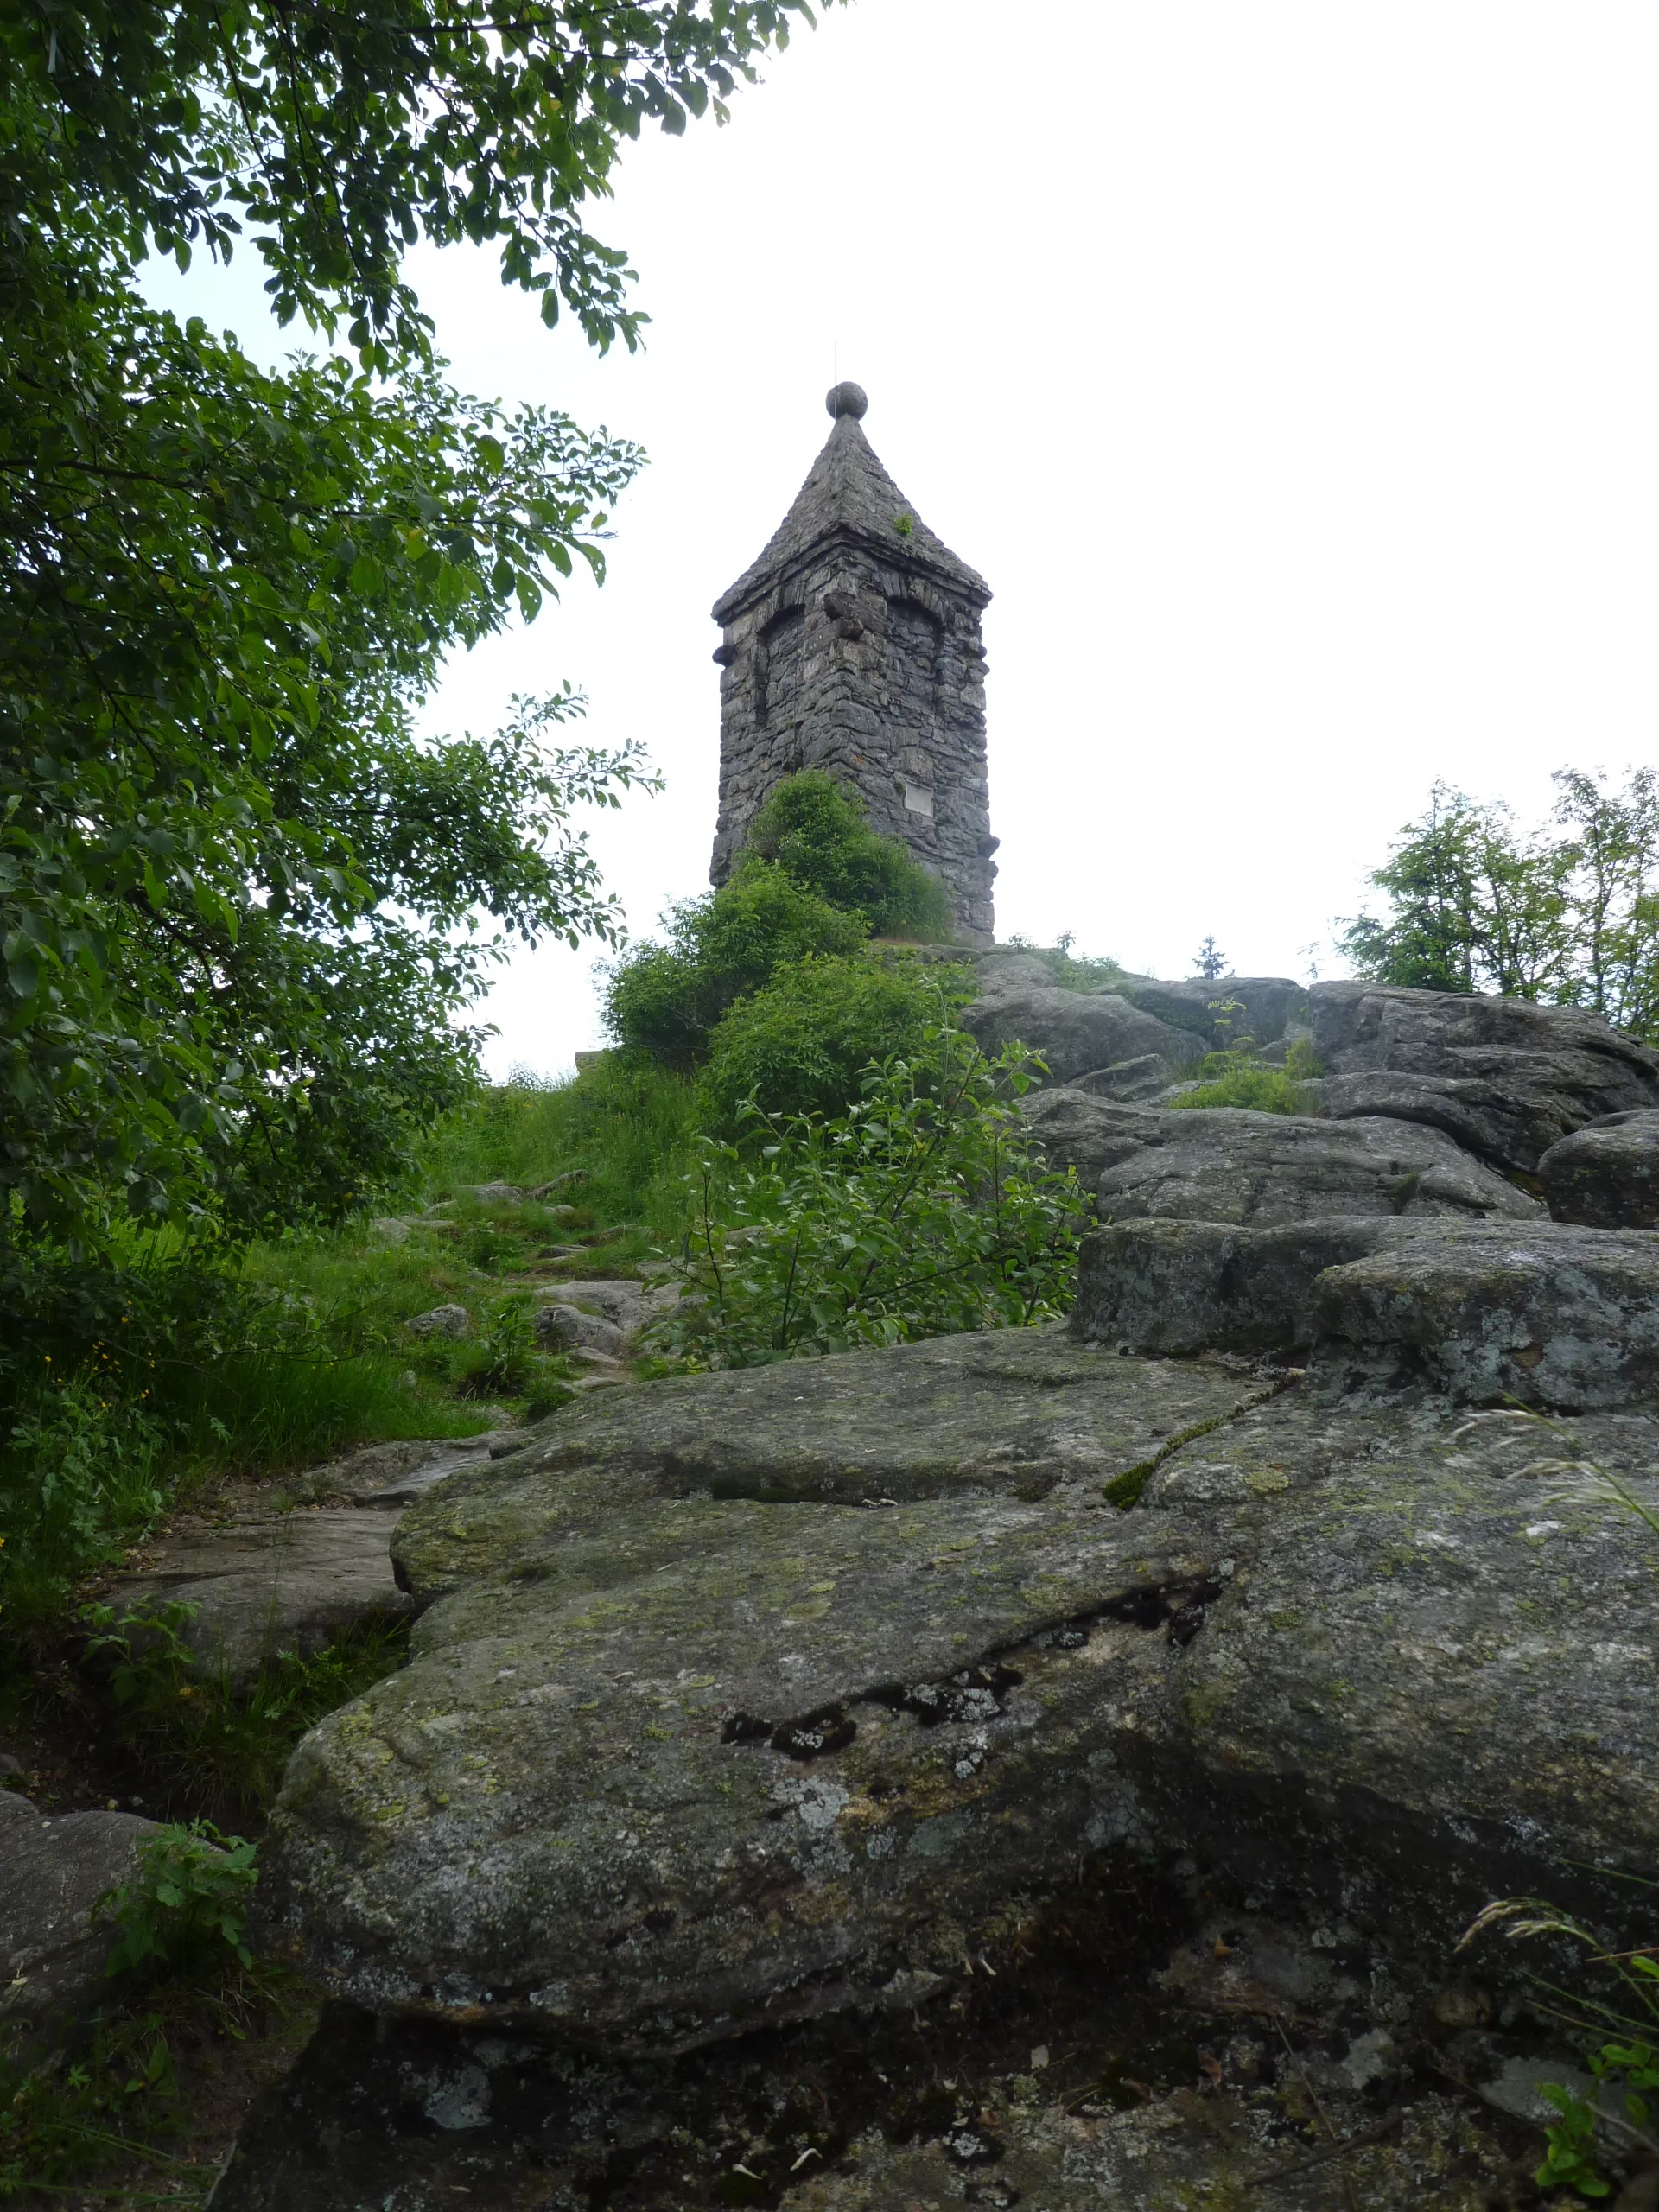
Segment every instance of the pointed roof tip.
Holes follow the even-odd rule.
[[[833,386],[825,399],[834,426],[786,516],[756,561],[715,601],[713,618],[723,624],[820,543],[837,536],[862,540],[886,558],[931,573],[948,585],[988,603],[992,594],[982,576],[949,549],[917,516],[875,454],[861,425],[869,403],[862,387],[846,380]]]

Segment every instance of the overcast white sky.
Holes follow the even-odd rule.
[[[836,372],[867,386],[866,432],[919,514],[988,578],[992,814],[1001,841],[997,927],[1181,976],[1211,931],[1242,972],[1332,972],[1328,932],[1437,776],[1541,814],[1554,767],[1653,760],[1659,702],[1659,0],[858,0],[800,36],[736,102],[734,124],[630,148],[597,229],[632,253],[652,326],[643,355],[593,359],[473,254],[418,255],[414,273],[459,378],[476,390],[550,404],[643,442],[652,464],[620,510],[609,581],[454,663],[429,716],[432,728],[493,728],[509,695],[571,678],[589,695],[594,740],[645,739],[669,786],[596,825],[594,842],[635,931],[705,881],[716,798],[718,690],[709,606],[776,526],[829,429],[822,397]],[[557,1070],[600,1036],[588,954],[550,950],[519,959],[493,994],[492,1066]],[[159,287],[260,345],[253,270]]]

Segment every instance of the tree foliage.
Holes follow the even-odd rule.
[[[745,855],[773,861],[799,885],[846,912],[862,915],[872,934],[944,938],[950,935],[946,889],[898,840],[883,837],[870,828],[862,798],[855,790],[820,771],[804,771],[786,779],[775,788],[752,823],[744,846]]]
[[[402,264],[415,241],[495,240],[505,278],[570,308],[596,345],[637,338],[623,257],[582,226],[624,137],[720,105],[801,0],[566,0],[500,11],[465,0],[383,0],[372,9],[270,0],[0,0],[0,1220],[95,1243],[110,1218],[262,1220],[346,1211],[400,1165],[410,1135],[468,1081],[474,1040],[455,1019],[477,995],[501,933],[614,936],[615,918],[570,812],[639,779],[638,757],[553,741],[580,705],[568,690],[520,709],[496,738],[420,743],[412,716],[447,654],[537,610],[579,567],[600,576],[609,512],[640,461],[633,447],[541,408],[507,414],[448,382]],[[135,276],[147,251],[226,256],[245,238],[265,260],[274,308],[357,348],[268,375],[228,337],[147,306]]]
[[[780,969],[812,956],[847,956],[865,943],[868,926],[861,917],[836,908],[770,861],[752,861],[721,891],[677,906],[664,918],[668,943],[636,947],[615,964],[605,1001],[607,1024],[620,1044],[679,1072],[690,1071],[705,1062],[716,1027],[743,995],[761,988]]]
[[[332,334],[344,320],[378,369],[423,347],[429,332],[401,266],[414,243],[498,242],[505,279],[540,295],[548,322],[569,306],[594,344],[636,343],[641,317],[626,305],[626,256],[589,235],[578,217],[583,203],[606,194],[619,143],[653,120],[671,134],[726,101],[768,42],[786,43],[791,17],[811,19],[807,0],[517,0],[506,10],[489,0],[0,0],[0,99],[14,116],[31,112],[63,193],[96,204],[112,243],[134,257],[150,244],[184,260],[200,247],[225,257],[246,232],[269,268],[268,289],[282,321],[298,315]],[[6,215],[29,212],[25,176],[13,167]]]
[[[721,889],[674,907],[664,918],[668,942],[632,949],[613,969],[607,999],[607,1023],[619,1043],[683,1073],[705,1065],[712,1053],[728,1065],[715,1090],[729,1100],[732,1071],[754,1056],[773,1067],[790,1034],[817,1069],[793,1092],[766,1090],[768,1111],[828,1110],[856,1095],[852,1078],[866,1062],[906,1048],[918,1033],[920,1014],[896,1014],[906,988],[888,973],[851,960],[873,931],[916,927],[935,934],[944,912],[944,891],[901,844],[871,830],[859,795],[819,772],[806,772],[782,780],[756,817],[738,870]],[[766,1009],[737,1020],[740,1003],[772,985]],[[820,1081],[833,1063],[847,1079],[831,1101]],[[786,980],[801,962],[823,963],[817,972]]]
[[[1338,940],[1357,972],[1384,982],[1452,992],[1489,990],[1548,1003],[1584,1006],[1647,1041],[1659,1040],[1659,776],[1645,767],[1630,772],[1622,788],[1611,787],[1603,775],[1563,768],[1554,778],[1558,796],[1548,823],[1530,834],[1518,830],[1506,806],[1479,804],[1444,785],[1436,785],[1423,817],[1403,829],[1387,861],[1370,880],[1391,901],[1384,918],[1363,915],[1345,925]]]

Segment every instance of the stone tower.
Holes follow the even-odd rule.
[[[858,385],[841,383],[827,397],[835,427],[783,523],[758,559],[714,606],[714,619],[723,626],[720,804],[710,880],[718,885],[728,879],[753,817],[779,779],[804,768],[820,768],[859,789],[876,830],[902,841],[952,894],[959,936],[973,945],[992,942],[995,839],[989,828],[981,615],[991,595],[986,582],[921,523],[877,459],[860,424],[868,404]]]

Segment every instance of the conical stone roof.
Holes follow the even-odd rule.
[[[874,453],[857,419],[864,411],[864,396],[855,385],[842,385],[829,395],[835,425],[785,518],[754,563],[715,602],[713,619],[724,624],[818,548],[836,538],[863,543],[895,565],[919,569],[985,605],[993,594],[982,578],[920,521]]]

